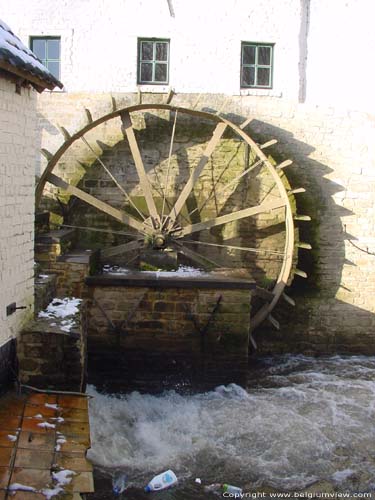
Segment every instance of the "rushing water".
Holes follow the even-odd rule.
[[[150,494],[143,493],[143,488],[152,477],[161,471],[171,468],[179,478],[178,487],[152,496],[161,500],[217,498],[217,494],[204,491],[204,485],[214,483],[229,483],[243,487],[245,492],[296,491],[336,491],[367,492],[375,490],[375,358],[363,356],[315,358],[300,356],[285,356],[261,359],[250,373],[247,390],[235,385],[222,386],[204,394],[183,394],[168,390],[157,396],[135,392],[121,396],[99,394],[93,386],[88,391],[95,396],[90,403],[92,446],[88,456],[96,465],[96,499],[112,498],[111,477],[115,469],[122,469],[128,477],[128,488],[122,496],[128,499],[150,498]],[[202,479],[201,487],[193,481],[198,477]]]

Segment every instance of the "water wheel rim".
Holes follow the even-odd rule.
[[[247,143],[255,152],[272,177],[285,207],[285,240],[282,265],[272,290],[273,299],[262,306],[251,319],[251,330],[253,331],[263,320],[267,318],[278,302],[288,282],[292,269],[294,246],[294,226],[293,213],[288,193],[276,169],[255,141],[239,126],[220,115],[204,111],[191,109],[170,104],[138,104],[117,109],[94,120],[90,120],[87,124],[75,133],[70,135],[64,129],[65,141],[50,158],[45,169],[42,174],[36,187],[36,207],[40,204],[44,188],[50,175],[64,153],[78,140],[91,130],[108,121],[130,113],[153,110],[158,111],[162,110],[181,113],[205,119],[224,124],[231,129]]]

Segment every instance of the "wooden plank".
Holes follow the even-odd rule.
[[[141,187],[144,194],[149,213],[155,220],[160,222],[154,199],[153,198],[151,188],[139,149],[137,142],[129,113],[127,111],[121,114],[121,118],[133,157],[140,182]]]
[[[312,248],[311,244],[304,242],[299,242],[297,245],[298,248],[300,248],[308,250],[312,250]]]
[[[252,121],[252,118],[248,118],[240,125],[240,129],[244,130],[243,129]]]
[[[292,160],[286,160],[284,161],[278,165],[276,167],[277,171],[278,170],[282,169],[292,164],[293,163]]]
[[[175,241],[175,244],[179,247],[177,250],[198,264],[206,268],[208,263],[212,265],[214,267],[222,267],[221,265],[202,255],[192,250],[185,245],[180,242]]]
[[[49,161],[53,158],[53,154],[46,149],[44,148],[43,148],[40,150],[44,157]]]
[[[64,137],[65,141],[66,141],[70,140],[72,136],[71,135],[64,126],[57,125],[57,127],[61,133]]]
[[[262,149],[262,150],[267,148],[277,143],[278,141],[276,139],[272,139],[265,143],[261,145],[260,144],[260,149]]]
[[[280,324],[278,320],[276,320],[276,318],[270,314],[268,315],[268,319],[272,325],[275,329],[280,330]]]
[[[227,124],[221,122],[218,123],[210,140],[207,145],[203,154],[197,166],[193,171],[189,179],[185,185],[180,195],[171,211],[169,215],[172,221],[175,221],[191,192],[194,186],[201,174],[204,168],[227,127]]]
[[[293,298],[289,296],[284,292],[282,294],[282,298],[289,304],[293,306],[297,305],[296,304]]]
[[[147,233],[147,228],[141,223],[132,217],[127,215],[126,213],[113,207],[78,188],[70,184],[69,184],[59,177],[51,173],[49,173],[47,177],[47,181],[56,186],[65,190],[70,194],[73,195],[101,211],[104,212],[123,223],[137,230],[142,234]]]
[[[285,201],[280,198],[270,202],[261,204],[254,207],[251,207],[228,214],[211,219],[210,220],[186,226],[182,228],[181,232],[177,233],[177,236],[180,237],[199,231],[209,229],[213,227],[238,220],[261,213],[280,208],[285,206]]]
[[[288,195],[301,193],[305,193],[306,191],[306,189],[304,188],[294,188],[296,189],[288,190]]]
[[[88,108],[84,108],[86,114],[87,120],[87,121],[89,124],[93,123],[93,120],[92,115],[89,109]]]
[[[307,215],[296,215],[298,214],[294,215],[294,220],[301,221],[311,221],[311,217]]]
[[[294,274],[306,279],[308,277],[307,273],[299,269],[295,269],[294,272]]]
[[[107,248],[101,250],[101,257],[103,258],[107,258],[115,256],[119,254],[126,253],[136,250],[140,249],[143,245],[143,238],[142,240],[138,240],[115,246]]]

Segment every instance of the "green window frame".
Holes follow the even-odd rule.
[[[169,67],[170,39],[143,38],[138,38],[138,63],[137,80],[138,84],[164,85],[169,83]]]
[[[273,82],[273,66],[274,44],[266,43],[242,42],[241,47],[241,88],[264,88],[268,89],[272,88]]]
[[[34,53],[54,76],[59,80],[60,78],[60,70],[61,60],[60,56],[61,52],[61,41],[60,37],[50,36],[31,36],[30,39],[30,48]]]

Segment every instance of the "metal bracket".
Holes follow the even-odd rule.
[[[114,334],[118,335],[127,333],[128,325],[131,320],[135,314],[144,298],[147,292],[145,292],[141,297],[133,309],[131,309],[127,316],[125,320],[118,324],[115,324],[109,317],[104,309],[94,297],[93,301],[98,307],[107,321],[110,329]]]
[[[219,295],[216,300],[216,302],[205,325],[202,328],[197,317],[197,315],[193,314],[186,304],[184,304],[184,308],[186,312],[187,316],[188,319],[192,321],[196,329],[201,336],[201,337],[205,337],[212,321],[217,311],[222,299],[222,295]]]

